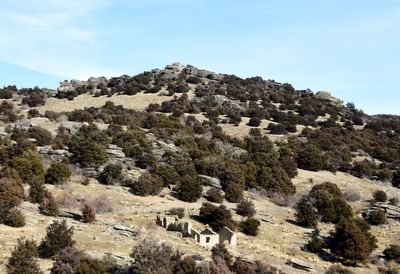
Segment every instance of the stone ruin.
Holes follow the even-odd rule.
[[[227,227],[223,227],[218,233],[212,230],[210,227],[206,226],[203,230],[199,231],[193,228],[190,222],[184,222],[183,225],[183,233],[188,236],[192,238],[201,245],[210,248],[219,243],[225,243],[231,245],[237,245],[237,238],[235,233]],[[158,215],[156,223],[166,229],[172,224],[180,223],[178,216],[172,216],[168,215],[164,216]]]

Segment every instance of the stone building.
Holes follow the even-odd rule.
[[[179,219],[178,217],[174,215],[175,216],[161,216],[159,215],[158,214],[156,223],[161,226],[167,229],[170,224],[173,224],[179,221]]]
[[[226,227],[224,227],[217,233],[207,226],[202,230],[200,231],[193,228],[191,223],[185,222],[183,225],[183,235],[186,237],[190,237],[194,239],[198,243],[203,246],[210,248],[219,243],[226,243],[232,245],[237,245],[237,240],[236,235],[233,231]],[[170,224],[178,223],[179,220],[177,216],[162,216],[158,215],[157,218],[157,224],[167,229]]]
[[[184,234],[189,236],[195,239],[200,245],[208,247],[212,247],[216,244],[219,243],[219,235],[210,228],[208,226],[203,230],[199,232],[199,231],[195,230],[189,222],[185,222],[187,223],[184,223]]]
[[[226,242],[227,244],[232,245],[236,245],[237,243],[237,238],[235,233],[227,227],[223,227],[219,232],[219,242],[222,244]]]

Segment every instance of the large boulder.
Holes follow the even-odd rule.
[[[343,101],[337,98],[332,96],[329,92],[325,91],[320,91],[316,93],[315,96],[316,97],[319,99],[326,100],[334,104],[341,105],[343,104]]]
[[[109,155],[114,157],[117,158],[125,158],[125,152],[124,154],[123,149],[113,144],[109,144],[106,150],[106,151]]]
[[[221,183],[221,182],[218,178],[212,177],[205,175],[201,175],[201,174],[197,176],[207,185],[209,185],[216,188],[222,188]]]

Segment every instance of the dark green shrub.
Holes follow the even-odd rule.
[[[160,165],[157,167],[156,174],[162,178],[163,180],[164,186],[175,185],[179,183],[181,178],[177,171],[176,172],[175,168],[167,164],[163,165]]]
[[[29,198],[32,203],[41,203],[43,195],[44,190],[45,192],[45,187],[43,181],[39,180],[34,180],[30,183],[29,194]]]
[[[23,200],[24,195],[24,191],[21,185],[16,182],[15,180],[7,178],[1,178],[0,181],[0,223],[4,222],[9,211],[13,208],[20,204]]]
[[[30,240],[26,240],[19,238],[17,244],[11,254],[11,256],[8,260],[6,267],[6,272],[9,274],[41,274],[43,273],[40,269],[37,259],[38,255],[38,250],[36,242]]]
[[[107,274],[107,269],[105,264],[100,260],[92,258],[85,256],[80,261],[80,262],[75,271],[74,274]]]
[[[397,197],[393,197],[389,199],[389,204],[392,205],[397,206],[399,203],[399,199]]]
[[[243,261],[243,259],[239,257],[237,257],[232,267],[232,271],[233,271],[237,274],[256,274],[256,273],[251,264],[247,262]]]
[[[4,224],[13,227],[23,227],[25,224],[25,217],[19,209],[13,208],[14,209],[10,209],[7,214],[4,221]]]
[[[107,161],[108,155],[106,152],[106,146],[108,143],[108,139],[106,134],[98,129],[95,125],[91,124],[87,126],[83,125],[73,136],[72,134],[69,144],[69,149],[72,154],[71,160],[74,162],[79,164],[83,167],[94,167],[96,168]]]
[[[30,109],[28,112],[28,117],[29,119],[33,118],[40,117],[42,116],[38,110],[36,109]]]
[[[171,223],[167,228],[168,232],[169,231],[181,232],[182,234],[184,233],[184,229],[183,224],[179,223]]]
[[[94,121],[92,114],[90,112],[83,110],[75,110],[69,113],[68,114],[68,119],[69,121],[84,122],[90,123]]]
[[[99,177],[99,181],[103,184],[112,185],[121,183],[124,179],[124,177],[122,171],[122,166],[118,164],[108,164],[101,173]]]
[[[261,120],[257,117],[253,117],[249,120],[248,125],[248,126],[255,127],[256,127],[260,126],[261,122]]]
[[[185,213],[185,208],[181,207],[177,207],[179,208],[173,208],[169,209],[168,213],[171,215],[175,215],[180,219],[182,219],[184,217]]]
[[[82,221],[85,223],[93,223],[95,220],[95,209],[91,206],[85,203],[83,206],[82,211]]]
[[[355,273],[350,270],[349,270],[338,264],[335,264],[330,267],[329,268],[325,273],[326,274],[353,274]]]
[[[387,182],[391,182],[393,178],[393,173],[390,169],[386,168],[382,168],[384,169],[379,170],[377,174],[378,178],[383,181]]]
[[[312,202],[312,206],[317,210],[318,217],[320,218],[322,222],[330,222],[337,223],[341,217],[352,217],[353,215],[351,207],[347,203],[344,198],[339,188],[335,184],[328,182],[327,182],[314,186],[309,193],[307,199]]]
[[[60,251],[68,247],[72,247],[76,242],[72,239],[73,233],[73,227],[68,228],[65,220],[64,220],[60,222],[59,221],[55,221],[46,228],[46,236],[42,241],[40,245],[40,252],[43,256],[47,257],[51,257],[55,255]]]
[[[386,221],[386,214],[384,210],[380,209],[375,209],[375,210],[370,211],[367,217],[367,222],[372,225],[380,225],[385,223]]]
[[[326,246],[326,244],[324,240],[320,237],[320,233],[318,228],[316,228],[313,232],[311,238],[307,244],[306,243],[305,248],[308,252],[315,253],[320,253]]]
[[[40,127],[34,126],[35,127],[30,127],[28,131],[29,133],[29,137],[35,139],[38,146],[43,146],[50,145],[53,139],[51,133],[47,130]]]
[[[352,175],[361,178],[370,178],[373,174],[373,170],[377,167],[375,167],[374,163],[371,162],[367,160],[365,160],[361,162],[356,162],[350,172]]]
[[[58,204],[51,193],[47,190],[45,189],[42,194],[41,201],[39,207],[40,210],[42,214],[49,216],[58,216],[59,212],[59,208]]]
[[[244,186],[238,183],[230,182],[232,183],[227,183],[225,187],[224,186],[225,195],[225,199],[230,202],[235,203],[236,203],[242,200],[243,196]]]
[[[194,176],[187,175],[183,177],[182,178],[177,191],[179,199],[183,201],[190,202],[194,202],[198,200],[202,195],[203,188],[201,183],[198,179],[198,178]]]
[[[28,151],[22,157],[18,156],[13,158],[9,163],[10,167],[15,169],[18,173],[24,183],[28,183],[29,184],[32,180],[37,179],[41,180],[44,176],[44,173],[42,161],[40,157],[36,152]]]
[[[223,260],[226,264],[228,266],[232,266],[233,262],[233,257],[225,246],[226,245],[222,244],[219,243],[214,246],[211,251],[211,256],[214,261],[215,261],[219,258]]]
[[[290,178],[294,178],[298,173],[297,168],[297,164],[294,159],[293,154],[293,152],[285,145],[280,145],[279,154],[279,161],[282,167],[286,172],[289,177]]]
[[[247,218],[247,219],[241,222],[239,226],[242,232],[247,235],[252,236],[256,236],[258,233],[258,229],[260,225],[260,223],[257,219],[253,218]]]
[[[209,189],[206,194],[206,197],[208,201],[216,203],[222,203],[224,199],[224,197],[221,190],[217,188],[213,187]]]
[[[280,135],[289,133],[287,131],[287,126],[283,124],[277,123],[279,124],[276,124],[270,123],[267,129],[270,130],[270,134]]]
[[[369,226],[362,220],[358,220],[350,218],[342,218],[339,222],[335,227],[335,230],[332,235],[332,243],[330,247],[332,253],[344,259],[349,263],[354,263],[358,262],[363,261],[367,258],[376,247],[376,239],[369,231]]]
[[[208,224],[214,230],[218,232],[221,229],[225,226],[231,229],[231,230],[235,230],[236,226],[235,222],[232,219],[232,215],[229,209],[227,209],[224,205],[220,205],[219,207],[214,206],[213,204],[207,203],[203,203],[200,209],[199,217],[202,222]]]
[[[386,248],[383,252],[384,255],[387,260],[399,260],[400,258],[400,245],[390,245],[390,247]]]
[[[140,176],[137,182],[133,184],[132,188],[132,192],[136,195],[144,196],[153,195],[158,195],[161,191],[163,187],[163,183],[161,178],[157,175],[146,172]]]
[[[45,182],[49,184],[59,185],[64,183],[70,178],[71,174],[71,173],[70,169],[68,165],[64,163],[61,163],[53,162],[50,166],[46,173],[45,178]]]
[[[11,89],[6,88],[2,88],[1,90],[0,88],[0,99],[11,99],[13,96],[13,94],[15,91]]]
[[[9,167],[5,167],[5,168],[1,170],[0,175],[1,178],[9,178],[15,180],[15,182],[21,185],[23,183],[22,179],[19,174],[17,170],[14,169]]]
[[[381,190],[378,190],[373,193],[373,197],[376,203],[377,202],[386,202],[388,198],[386,193],[385,192]]]
[[[247,217],[252,217],[255,215],[256,211],[254,204],[251,200],[247,199],[242,199],[237,205],[236,210],[237,214]]]
[[[302,169],[304,169],[314,171],[318,171],[323,169],[324,165],[321,150],[317,147],[311,144],[310,144],[301,148],[296,158],[298,167]]]
[[[257,175],[257,182],[259,186],[263,188],[269,192],[282,193],[280,194],[291,195],[295,193],[295,187],[291,181],[289,177],[283,168],[276,162],[267,167],[264,167],[260,169]]]
[[[318,222],[318,218],[317,213],[311,202],[307,199],[309,198],[303,197],[299,202],[296,207],[296,222],[300,225],[306,227],[316,227],[316,226]]]
[[[176,265],[172,268],[172,273],[177,274],[195,274],[197,273],[196,268],[196,261],[190,256],[185,256],[184,258],[178,261]]]
[[[22,100],[22,104],[26,104],[30,107],[35,107],[46,104],[45,103],[45,97],[43,92],[33,91],[31,92],[30,92],[29,96],[23,98]]]

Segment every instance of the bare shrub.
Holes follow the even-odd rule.
[[[266,190],[264,189],[263,189],[252,188],[248,190],[248,192],[250,195],[252,199],[257,200],[263,199],[268,197],[268,194]]]
[[[343,190],[343,195],[346,200],[346,201],[351,202],[355,202],[360,201],[361,197],[360,193],[355,189],[353,188],[345,188],[347,189]]]
[[[82,210],[82,219],[84,223],[91,223],[95,221],[95,209],[91,206],[87,205],[89,204],[84,204]]]
[[[94,196],[89,196],[85,198],[85,204],[94,208],[96,213],[104,213],[111,212],[113,211],[113,207],[111,202],[107,195],[103,194],[102,195]]]
[[[333,265],[327,270],[326,274],[350,274],[355,273],[351,271],[338,264],[335,264]]]
[[[76,196],[73,192],[73,190],[70,185],[65,185],[61,194],[57,196],[57,201],[60,207],[69,209],[76,208],[78,205],[78,201]]]
[[[288,207],[292,207],[298,202],[300,198],[299,195],[288,195],[280,193],[274,192],[276,193],[272,193],[269,195],[269,199],[274,203],[279,206]]]
[[[164,273],[160,271],[162,271],[165,269],[171,269],[171,258],[173,255],[173,251],[172,247],[168,244],[164,243],[160,244],[154,239],[147,238],[134,247],[130,255],[134,260],[131,266],[130,271],[132,273],[144,274],[145,273]]]

